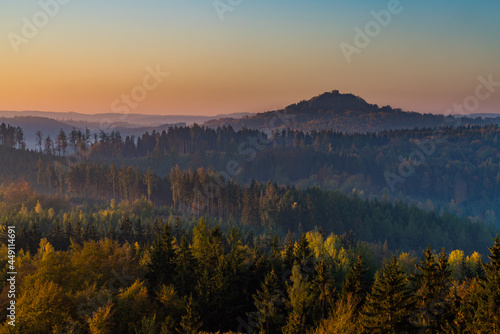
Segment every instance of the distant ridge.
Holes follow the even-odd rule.
[[[352,94],[342,94],[337,89],[306,100],[293,104],[281,109],[257,114],[253,116],[238,119],[232,118],[225,118],[207,121],[205,125],[215,128],[221,126],[231,126],[237,130],[244,127],[265,130],[285,128],[307,131],[330,129],[347,133],[354,133],[379,132],[385,130],[407,129],[446,126],[453,124],[445,118],[449,116],[404,111],[398,108],[394,109],[390,106],[379,107],[375,104],[370,104],[360,97]],[[477,124],[490,123],[481,119],[465,118],[461,123]],[[495,123],[499,124],[500,118],[496,118]]]
[[[96,114],[85,114],[73,112],[66,112],[60,113],[56,112],[36,111],[0,111],[0,124],[5,123],[13,126],[22,128],[25,136],[25,140],[28,148],[32,149],[36,147],[36,132],[41,131],[44,137],[51,136],[54,140],[62,128],[68,134],[73,128],[83,131],[88,128],[92,134],[99,134],[101,130],[106,132],[117,131],[124,137],[129,136],[140,136],[146,132],[152,133],[153,131],[160,132],[174,126],[189,126],[195,123],[202,124],[206,121],[216,117],[230,117],[235,118],[254,115],[249,113],[236,113],[213,116],[179,115],[165,115],[119,114],[114,113]]]
[[[0,117],[41,117],[48,118],[64,122],[76,126],[81,126],[83,122],[87,122],[89,127],[98,128],[104,122],[113,124],[120,123],[116,125],[125,128],[146,127],[164,125],[162,124],[184,123],[187,125],[191,125],[195,123],[201,124],[206,121],[211,119],[225,117],[237,118],[254,115],[250,113],[242,113],[222,114],[214,116],[192,115],[154,115],[132,114],[107,113],[93,114],[87,114],[71,112],[30,111],[0,111]]]
[[[473,114],[459,115],[456,117],[463,116],[470,118],[480,118],[487,119],[485,118],[494,119],[500,117],[500,113],[480,113],[476,114]]]
[[[145,132],[162,131],[172,126],[190,126],[196,123],[215,128],[229,125],[239,131],[242,127],[268,131],[279,129],[291,129],[309,132],[327,129],[347,133],[361,133],[403,129],[424,128],[457,125],[456,117],[460,117],[460,124],[485,125],[492,123],[500,125],[500,114],[449,115],[427,114],[407,111],[389,106],[380,107],[376,104],[370,104],[362,98],[350,93],[340,93],[337,89],[299,102],[289,105],[282,109],[255,114],[249,113],[235,113],[212,116],[188,115],[153,115],[108,113],[98,114],[85,114],[73,112],[19,111],[0,111],[0,121],[24,128],[28,146],[33,148],[36,131],[40,130],[46,135],[56,136],[60,129],[68,131],[74,127],[81,130],[88,128],[93,134],[102,131],[118,131],[124,136],[138,136]]]

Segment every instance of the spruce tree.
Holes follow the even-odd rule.
[[[416,285],[416,308],[417,312],[414,318],[415,325],[426,332],[433,333],[442,333],[445,325],[450,319],[450,312],[451,302],[449,296],[449,291],[451,284],[451,276],[452,272],[449,268],[448,260],[444,250],[440,253],[438,261],[432,253],[432,251],[429,245],[423,254],[423,259],[416,266],[417,271],[414,276],[414,280]]]
[[[114,227],[112,223],[110,223],[108,231],[106,234],[106,238],[110,239],[111,240],[115,240],[116,236],[116,233]]]
[[[288,320],[286,326],[284,326],[282,330],[283,330],[282,333],[287,334],[301,334],[305,333],[305,321],[306,323],[305,315],[294,312],[290,312]]]
[[[371,292],[368,296],[362,312],[362,327],[369,333],[401,333],[411,330],[410,317],[414,302],[413,297],[408,282],[408,278],[402,270],[395,257],[387,263],[377,272],[374,284]]]
[[[54,229],[53,230],[50,235],[49,240],[56,250],[64,250],[68,247],[69,243],[67,238],[65,236],[64,232],[59,223],[60,222],[57,222]]]
[[[455,291],[452,291],[453,280],[452,277],[453,271],[450,267],[448,256],[443,248],[438,257],[438,283],[441,289],[441,298],[435,303],[436,323],[436,331],[440,332],[447,333],[447,327],[451,326],[455,321],[456,313],[454,312],[460,301]]]
[[[482,328],[478,329],[484,332],[495,333],[500,333],[500,240],[498,234],[494,240],[494,246],[489,248],[491,255],[488,255],[490,263],[484,263],[484,269],[486,273],[486,278],[481,282],[482,292],[480,296],[479,306],[477,311],[477,315]]]
[[[302,274],[299,265],[295,265],[292,270],[291,284],[288,285],[289,308],[291,309],[288,318],[287,323],[283,328],[283,333],[288,334],[301,333],[305,333],[313,323],[314,307],[317,299],[317,295],[313,289],[312,283],[305,278]]]
[[[209,230],[205,222],[204,217],[201,217],[197,226],[193,228],[193,235],[192,250],[193,254],[199,261],[202,266],[209,266],[214,265],[210,258],[211,254],[210,250]]]
[[[196,280],[195,278],[195,274],[193,269],[197,267],[196,260],[191,251],[186,235],[183,235],[181,238],[177,259],[175,279],[174,281],[177,289],[182,295],[186,295],[192,288]]]
[[[273,269],[266,277],[260,288],[253,297],[255,305],[257,309],[256,323],[256,327],[259,333],[265,334],[281,333],[281,329],[284,325],[285,313],[283,298],[284,298],[283,292],[283,288]]]
[[[314,257],[311,250],[305,233],[303,233],[298,241],[295,246],[294,253],[294,264],[300,266],[302,273],[307,275],[308,277],[312,276],[314,269]]]
[[[188,299],[186,306],[186,311],[184,316],[183,314],[180,324],[180,328],[177,332],[184,334],[197,334],[202,325],[200,318],[195,308],[195,304],[191,295]]]
[[[294,243],[292,235],[289,231],[286,236],[285,235],[283,254],[283,259],[284,269],[287,271],[291,271],[292,268],[294,263]]]
[[[260,223],[259,205],[257,197],[253,194],[252,187],[245,190],[243,194],[242,206],[241,213],[241,221],[244,225],[253,226],[259,225]]]
[[[365,293],[367,288],[367,284],[365,280],[365,276],[368,270],[364,268],[364,262],[362,256],[358,255],[357,259],[354,265],[348,273],[342,285],[342,291],[341,298],[345,301],[352,297],[352,300],[355,304],[355,311],[359,311],[365,299]]]
[[[31,229],[28,233],[28,246],[31,253],[34,254],[37,252],[38,246],[39,246],[42,235],[39,229],[38,228],[38,223],[36,218],[31,227]]]
[[[274,234],[271,240],[269,245],[271,248],[271,265],[273,269],[278,271],[279,272],[282,267],[282,261],[280,253],[280,242],[278,237],[277,234]]]
[[[324,259],[316,264],[315,272],[315,276],[312,281],[313,289],[317,295],[317,302],[315,306],[316,311],[315,316],[316,320],[320,320],[326,317],[333,309],[335,298],[335,288],[334,281],[330,274],[328,273],[326,264]]]
[[[342,297],[346,297],[349,293],[355,296],[360,295],[365,289],[365,285],[364,276],[368,270],[364,268],[364,262],[362,256],[358,255],[357,259],[354,265],[348,273],[342,285]]]
[[[128,242],[130,242],[129,243],[133,241],[133,227],[132,223],[129,218],[130,217],[126,217],[121,223],[119,228],[120,230],[120,234],[119,239],[121,243]]]
[[[142,221],[143,220],[139,218],[135,224],[134,227],[135,242],[136,241],[140,244],[142,244],[145,240],[145,233]]]
[[[146,277],[148,280],[151,287],[161,286],[163,284],[170,284],[175,268],[177,255],[173,244],[173,240],[171,236],[170,226],[165,223],[163,234],[159,236],[152,249],[150,263],[148,263]]]

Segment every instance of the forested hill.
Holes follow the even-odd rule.
[[[123,136],[114,130],[109,133],[102,132],[96,140],[85,132],[73,130],[67,134],[62,131],[51,140],[44,133],[41,146],[36,148],[49,156],[70,156],[70,160],[81,159],[96,162],[137,167],[144,173],[150,167],[154,173],[163,178],[177,165],[183,170],[203,168],[220,171],[226,178],[241,184],[250,184],[253,178],[263,183],[269,181],[305,189],[312,186],[349,193],[356,192],[363,196],[384,196],[392,201],[401,199],[430,210],[447,210],[461,216],[493,222],[500,227],[500,219],[498,201],[500,194],[500,127],[493,125],[482,127],[459,126],[442,128],[439,136],[431,129],[396,130],[365,134],[344,134],[333,131],[312,131],[308,133],[290,130],[278,132],[269,137],[259,131],[246,129],[239,131],[225,127],[213,129],[195,125],[191,127],[171,127],[168,131],[145,133],[141,137]],[[20,148],[25,147],[21,128],[6,127],[0,129],[0,145]],[[9,179],[24,169],[11,169],[6,161],[19,159],[20,154],[5,153],[2,157],[4,164],[0,166],[0,174]],[[37,162],[37,156],[32,162],[33,167]]]
[[[306,131],[329,129],[346,133],[356,133],[377,132],[385,130],[407,129],[444,126],[454,122],[455,118],[451,116],[446,117],[442,115],[422,114],[415,112],[409,112],[387,106],[381,107],[375,104],[370,104],[361,98],[352,94],[342,94],[337,91],[332,91],[317,96],[309,100],[290,105],[280,110],[271,111],[240,119],[228,118],[208,121],[204,124],[215,129],[219,126],[231,126],[236,130],[246,127],[251,129],[268,130],[279,128]],[[490,118],[486,119],[478,118],[463,118],[461,122],[472,125],[486,125],[492,122],[499,124],[500,118]]]
[[[431,130],[399,130],[370,134],[347,135],[330,131],[306,133],[288,130],[269,137],[255,130],[234,131],[230,128],[211,129],[199,126],[172,128],[167,132],[146,134],[139,138],[123,137],[117,132],[102,133],[95,143],[82,131],[61,132],[53,141],[47,136],[36,152],[24,149],[22,129],[8,126],[0,127],[0,181],[7,193],[17,193],[8,189],[10,182],[27,181],[38,192],[83,200],[134,202],[144,197],[156,205],[188,209],[188,214],[205,215],[226,221],[235,220],[248,226],[273,226],[288,230],[309,229],[322,225],[324,230],[341,234],[351,229],[366,241],[383,242],[387,240],[392,247],[400,249],[418,249],[429,243],[437,247],[457,245],[466,251],[490,241],[496,232],[486,226],[459,219],[454,215],[498,223],[498,203],[500,184],[500,130],[499,126],[443,128],[439,136]],[[426,210],[418,210],[398,204],[393,208],[389,205],[398,200],[408,201]],[[210,180],[215,174],[226,179],[217,183],[215,199]],[[13,212],[18,214],[26,200],[15,200]],[[341,194],[357,194],[363,199],[380,199],[359,204],[359,199]],[[0,203],[9,198],[0,187]],[[414,173],[403,172],[411,166]],[[394,186],[394,194],[388,188]]]
[[[498,200],[500,195],[500,127],[493,125],[484,127],[455,125],[436,132],[432,129],[396,130],[365,134],[344,134],[333,131],[312,131],[308,133],[290,130],[278,132],[269,137],[256,130],[243,129],[239,131],[229,128],[212,129],[200,126],[173,128],[161,133],[146,133],[139,138],[123,137],[115,133],[103,134],[97,143],[87,148],[76,145],[76,155],[83,157],[87,156],[94,161],[137,166],[144,172],[149,166],[158,175],[164,178],[176,164],[183,170],[205,167],[220,171],[227,177],[241,184],[248,184],[254,179],[264,183],[270,181],[306,189],[310,186],[319,186],[323,189],[339,190],[345,193],[358,192],[370,196],[387,196],[392,199],[401,199],[429,209],[446,209],[458,215],[494,222],[500,227]],[[78,133],[74,143],[85,142]]]

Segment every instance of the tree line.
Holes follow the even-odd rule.
[[[137,138],[129,136],[123,138],[118,131],[93,133],[89,130],[73,130],[67,135],[62,129],[55,140],[46,137],[44,150],[42,140],[38,140],[39,150],[48,155],[63,156],[71,153],[70,161],[80,160],[137,167],[145,174],[149,166],[155,174],[163,179],[177,164],[182,170],[203,168],[226,172],[229,166],[233,166],[230,176],[235,182],[249,184],[253,178],[264,183],[268,181],[298,186],[304,189],[310,186],[319,186],[325,189],[336,189],[349,193],[355,190],[368,196],[385,196],[391,200],[404,199],[427,209],[448,210],[459,216],[470,217],[500,224],[500,216],[496,213],[500,184],[500,130],[497,125],[483,126],[458,126],[439,129],[439,143],[435,142],[437,130],[432,128],[347,134],[329,130],[304,132],[287,129],[266,133],[244,128],[236,132],[230,126],[216,129],[195,125],[191,127],[172,127],[167,131],[146,133]],[[432,149],[421,151],[422,143],[433,141]]]
[[[355,193],[346,195],[339,191],[333,191],[312,187],[304,190],[271,182],[262,183],[254,181],[249,185],[238,184],[231,180],[227,181],[217,172],[203,169],[183,171],[176,166],[168,177],[160,178],[149,170],[145,172],[129,167],[82,162],[68,167],[66,171],[59,165],[39,163],[37,189],[57,197],[68,197],[84,203],[101,202],[128,205],[151,206],[154,210],[163,208],[185,217],[207,217],[211,220],[238,224],[251,228],[263,228],[297,232],[314,229],[317,225],[329,233],[342,234],[352,229],[361,240],[373,242],[387,242],[392,249],[408,250],[421,249],[430,243],[434,247],[460,248],[468,252],[486,244],[498,231],[494,226],[472,221],[466,218],[460,218],[450,213],[424,210],[401,201],[393,203],[387,200],[362,198]],[[21,202],[15,185],[4,190],[5,205],[4,214],[10,214],[10,219],[15,222],[21,209]],[[28,212],[35,210],[36,201],[25,201]],[[101,230],[107,231],[110,226],[102,226]],[[50,208],[50,202],[45,205],[42,200],[43,207]],[[56,216],[63,215],[56,210]],[[15,198],[10,202],[9,197]]]
[[[226,171],[232,165],[236,171],[230,175],[238,183],[250,183],[252,179],[299,186],[304,189],[310,186],[320,186],[327,189],[338,189],[347,193],[355,189],[367,195],[385,196],[394,200],[401,199],[411,201],[423,207],[449,210],[460,216],[477,218],[500,224],[497,207],[500,185],[500,130],[497,125],[481,126],[462,125],[437,129],[431,128],[346,134],[330,130],[304,132],[296,130],[285,129],[267,133],[245,128],[236,131],[229,127],[214,129],[196,125],[192,127],[173,127],[169,131],[146,133],[137,139],[130,137],[123,139],[115,133],[92,145],[89,154],[91,159],[136,165],[145,172],[149,165],[156,174],[163,177],[177,164],[182,169],[209,168],[220,171]]]
[[[4,323],[1,330],[6,333],[149,333],[383,333],[495,333],[500,327],[497,302],[500,295],[500,244],[498,235],[489,249],[488,261],[483,262],[480,255],[464,259],[443,250],[436,254],[429,246],[419,255],[390,252],[362,242],[350,242],[348,237],[342,237],[317,230],[282,239],[272,233],[245,237],[237,227],[230,227],[224,232],[219,225],[209,226],[202,217],[192,229],[169,223],[159,225],[160,231],[153,242],[144,241],[132,243],[105,238],[72,243],[68,250],[57,250],[49,240],[41,239],[35,252],[19,251],[16,259],[19,282],[18,300],[16,304],[18,326],[12,328]],[[7,247],[3,244],[0,249],[4,277],[7,271]],[[6,297],[7,281],[2,278],[2,302]],[[7,311],[3,307],[0,315],[5,316]]]

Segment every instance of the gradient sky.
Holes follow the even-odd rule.
[[[392,19],[360,54],[354,54],[349,65],[338,46],[343,42],[353,44],[355,26],[362,28],[373,19],[369,11],[387,9],[388,1],[306,1],[244,0],[220,20],[211,0],[106,0],[71,0],[32,38],[15,53],[7,35],[12,32],[22,36],[23,16],[31,20],[41,8],[38,1],[3,0],[0,5],[0,110],[20,110],[71,111],[86,113],[112,112],[111,104],[143,81],[147,67],[159,67],[170,75],[130,112],[154,114],[214,114],[237,112],[260,112],[279,108],[334,89],[359,95],[369,102],[422,112],[442,113],[475,92],[479,76],[491,75],[500,82],[500,0],[456,1],[400,0],[404,10]],[[482,102],[476,112],[500,112],[500,86],[489,99]]]

